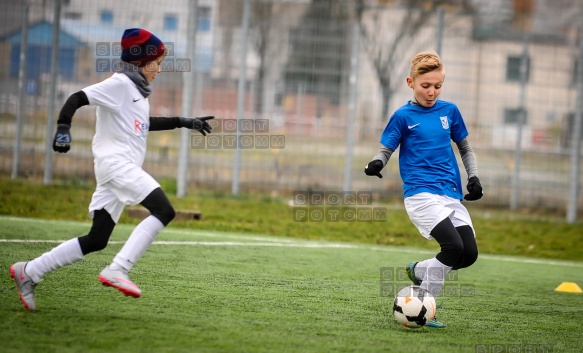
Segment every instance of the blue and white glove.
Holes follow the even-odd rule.
[[[72,139],[70,132],[70,126],[65,124],[59,124],[53,141],[53,150],[60,153],[64,153],[69,152]]]

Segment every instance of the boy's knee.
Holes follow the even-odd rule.
[[[165,194],[160,187],[155,189],[140,203],[150,211],[151,215],[155,217],[165,226],[169,224],[176,216],[176,212]]]
[[[171,206],[170,206],[167,211],[166,216],[167,222],[166,224],[170,223],[176,216],[176,212],[174,208]]]
[[[455,267],[464,256],[464,246],[462,242],[455,241],[442,245],[440,253],[435,257],[446,266]]]
[[[89,233],[89,234],[78,238],[82,252],[85,255],[93,252],[100,251],[106,248],[108,244],[109,237],[101,237],[94,234]]]
[[[470,266],[474,264],[477,260],[478,256],[478,251],[476,250],[468,253],[468,252],[464,254],[464,260],[461,268],[465,268]]]
[[[456,270],[466,268],[472,265],[476,262],[478,257],[478,253],[477,250],[467,250],[467,248],[463,256],[463,257],[460,258],[458,262],[455,266],[453,266],[452,270]]]
[[[92,227],[87,235],[79,237],[78,239],[83,255],[86,255],[93,252],[100,251],[106,248],[111,234],[112,234],[115,224],[110,215],[105,209],[104,209],[94,211]]]
[[[169,224],[175,217],[176,216],[176,212],[174,208],[170,205],[167,206],[162,209],[156,210],[151,214],[155,217],[160,220],[161,223],[165,226]]]

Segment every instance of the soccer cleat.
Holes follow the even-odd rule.
[[[422,281],[415,276],[415,274],[414,270],[418,262],[412,262],[408,264],[407,264],[405,268],[405,272],[408,278],[412,281],[414,285],[421,285]]]
[[[19,294],[20,299],[24,306],[27,310],[32,311],[36,309],[34,298],[34,290],[36,285],[29,276],[25,273],[25,269],[27,262],[19,262],[12,265],[10,269],[11,276],[14,280]]]
[[[433,319],[428,322],[427,322],[425,326],[431,327],[434,328],[444,328],[447,326],[436,319],[438,318],[434,317]]]
[[[98,278],[103,285],[112,287],[117,289],[125,295],[137,298],[141,297],[141,291],[130,279],[128,275],[127,271],[121,270],[111,270],[108,264],[101,272]]]

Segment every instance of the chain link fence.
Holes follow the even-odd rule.
[[[396,154],[383,172],[384,179],[366,177],[363,167],[379,149],[379,138],[392,112],[413,97],[405,82],[411,57],[420,50],[438,50],[446,66],[446,79],[441,98],[457,103],[470,131],[469,140],[477,154],[480,176],[486,193],[482,203],[502,207],[557,209],[565,213],[570,200],[581,209],[583,201],[569,176],[579,176],[580,151],[574,154],[582,135],[573,138],[581,114],[577,104],[581,6],[574,1],[561,0],[562,8],[551,1],[512,1],[452,0],[448,1],[216,0],[137,0],[117,1],[59,0],[1,1],[0,6],[0,172],[17,177],[93,179],[91,146],[95,120],[93,107],[80,108],[72,122],[73,149],[63,156],[46,150],[59,109],[70,94],[112,75],[119,60],[121,36],[125,28],[140,27],[150,30],[166,43],[169,51],[150,97],[151,116],[215,115],[214,134],[204,139],[196,133],[188,136],[176,131],[150,133],[145,169],[158,179],[177,179],[181,170],[188,186],[286,196],[298,190],[370,191],[380,200],[403,198]],[[189,146],[186,161],[180,157],[181,144]]]

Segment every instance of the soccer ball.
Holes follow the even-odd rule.
[[[393,309],[394,317],[399,324],[409,328],[418,328],[424,326],[426,323],[434,318],[436,310],[436,304],[435,299],[431,294],[431,293],[419,286],[413,285],[402,288],[398,293],[394,300]]]

